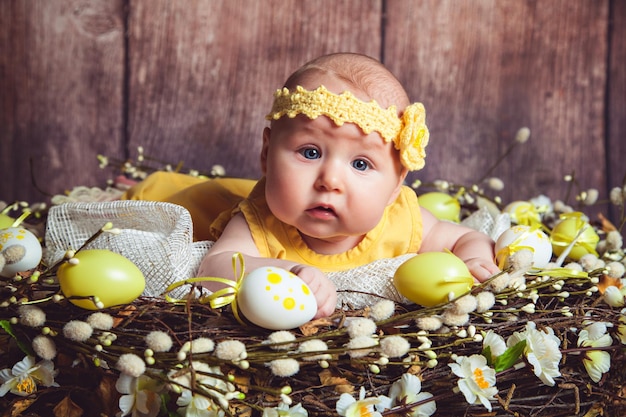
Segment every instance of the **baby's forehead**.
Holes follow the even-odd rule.
[[[394,77],[374,71],[370,74],[365,74],[361,71],[360,76],[357,78],[347,73],[341,73],[334,71],[312,70],[304,72],[298,77],[292,80],[294,85],[286,85],[291,91],[298,85],[310,91],[312,91],[321,86],[323,86],[333,93],[338,94],[349,91],[361,101],[368,102],[375,100],[381,107],[386,108],[393,105],[401,112],[409,103],[408,98],[404,90]]]

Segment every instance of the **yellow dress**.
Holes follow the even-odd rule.
[[[181,205],[190,211],[194,225],[194,236],[196,240],[216,240],[234,213],[240,212],[244,215],[261,256],[271,258],[284,259],[317,267],[325,272],[346,270],[361,266],[382,258],[391,258],[409,253],[415,253],[419,250],[422,239],[422,220],[416,194],[410,187],[403,186],[400,194],[394,203],[387,207],[379,224],[365,236],[357,246],[343,253],[328,255],[319,254],[309,249],[296,228],[283,223],[273,216],[265,202],[265,180],[256,181],[241,179],[219,179],[205,180],[196,178],[188,179],[179,177],[185,174],[155,173],[128,191],[123,198],[157,201],[166,201]]]

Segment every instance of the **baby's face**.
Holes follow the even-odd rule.
[[[402,168],[392,143],[385,143],[378,133],[364,134],[360,128],[351,122],[337,127],[329,118],[322,116],[312,120],[302,114],[292,119],[284,117],[274,123],[272,130],[265,130],[262,161],[266,177],[266,196],[269,207],[278,219],[297,228],[311,249],[324,253],[340,253],[354,247],[364,235],[378,224],[386,206],[395,200],[406,173]]]

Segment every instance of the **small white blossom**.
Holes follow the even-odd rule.
[[[0,371],[0,398],[9,392],[19,396],[27,396],[37,391],[37,384],[47,387],[59,385],[54,382],[55,370],[52,361],[46,360],[36,363],[34,357],[30,356],[26,356],[23,360],[16,363],[11,369],[7,368]]]
[[[612,338],[606,331],[606,325],[600,322],[596,322],[589,325],[579,332],[577,344],[580,347],[607,347],[612,345]],[[584,352],[583,364],[593,382],[599,382],[603,374],[609,371],[611,363],[609,353],[601,350],[590,350]]]
[[[118,379],[115,386],[117,391],[122,394],[119,400],[119,407],[121,411],[120,417],[131,415],[134,417],[156,417],[160,410],[161,400],[159,395],[163,387],[161,383],[145,375],[137,377],[133,377],[127,374],[121,374]]]
[[[625,305],[624,294],[615,286],[608,286],[605,290],[603,295],[603,299],[609,306],[614,307],[622,307]]]
[[[365,398],[365,391],[364,387],[361,387],[359,395],[359,400],[357,400],[349,394],[345,393],[342,393],[336,405],[336,410],[340,417],[382,417],[380,413],[375,410],[375,405],[380,403],[381,399],[376,397]]]
[[[496,358],[503,354],[506,350],[506,343],[504,339],[499,335],[490,329],[485,335],[483,341],[483,349],[489,347],[491,354],[491,362],[495,361]]]
[[[280,405],[274,408],[264,408],[263,412],[262,417],[308,417],[308,411],[302,407],[301,403],[296,404],[295,406],[289,407],[289,405],[283,402]]]
[[[523,332],[516,332],[507,339],[507,346],[510,347],[525,339],[526,343],[524,354],[531,365],[536,376],[540,378],[545,385],[552,386],[555,384],[554,377],[560,376],[559,365],[562,355],[559,348],[560,344],[560,340],[554,335],[554,331],[550,328],[545,331],[538,331],[534,322],[528,322]]]
[[[475,354],[468,357],[464,356],[457,357],[456,363],[448,364],[453,373],[460,378],[457,383],[460,390],[464,395],[466,400],[469,404],[476,404],[480,403],[491,412],[492,407],[490,402],[499,391],[495,386],[496,379],[495,374],[495,370],[486,365],[486,359],[484,356]]]
[[[421,380],[416,376],[405,372],[400,379],[393,383],[389,391],[389,396],[391,400],[391,407],[402,405],[415,403],[423,401],[433,397],[431,393],[425,392],[421,392]],[[412,408],[406,415],[413,417],[428,417],[434,414],[436,410],[436,405],[435,401],[430,401]]]

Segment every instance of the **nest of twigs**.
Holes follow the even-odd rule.
[[[624,415],[626,407],[623,391],[626,361],[623,347],[615,344],[607,349],[611,356],[611,368],[597,384],[591,381],[582,364],[584,349],[576,349],[576,330],[593,320],[613,323],[615,332],[620,324],[620,311],[605,304],[597,292],[588,292],[603,275],[600,270],[584,278],[526,276],[528,285],[522,289],[507,288],[496,295],[497,302],[488,312],[472,313],[467,326],[446,327],[434,332],[421,331],[415,320],[441,313],[447,306],[424,308],[414,305],[396,305],[395,313],[389,318],[377,322],[376,336],[401,335],[412,344],[409,352],[403,357],[381,362],[378,348],[361,357],[352,357],[346,346],[351,340],[344,323],[355,317],[369,317],[369,308],[337,310],[331,318],[314,321],[292,332],[296,337],[290,349],[280,349],[267,343],[270,331],[253,326],[243,326],[235,320],[229,307],[215,309],[191,296],[184,302],[173,304],[162,299],[140,298],[130,305],[102,310],[114,316],[114,327],[106,332],[115,334],[115,342],[103,347],[100,330],[81,343],[63,337],[63,326],[71,320],[85,320],[93,312],[75,307],[66,300],[46,302],[39,306],[45,311],[47,332],[52,335],[59,352],[55,360],[58,386],[40,389],[35,396],[25,398],[9,396],[0,399],[0,404],[6,415],[15,415],[16,410],[25,409],[33,415],[50,415],[54,406],[57,411],[82,410],[83,415],[115,415],[119,395],[113,387],[119,373],[114,366],[121,354],[132,352],[144,357],[146,335],[155,330],[168,332],[175,344],[168,352],[154,353],[154,364],[148,367],[146,375],[167,380],[167,373],[184,367],[193,360],[219,367],[246,398],[230,400],[228,412],[234,415],[259,415],[264,407],[275,406],[281,399],[281,388],[290,387],[292,403],[301,403],[311,417],[335,414],[335,405],[341,393],[357,392],[363,386],[370,395],[386,394],[391,384],[407,371],[422,379],[422,390],[432,393],[437,406],[436,415],[546,416],[601,415]],[[538,328],[551,327],[562,342],[561,375],[552,387],[542,384],[529,366],[507,369],[497,375],[498,394],[491,413],[480,405],[469,405],[460,393],[453,391],[457,381],[448,366],[452,356],[479,354],[482,349],[481,339],[474,336],[492,329],[504,338],[523,329],[527,321],[535,322]],[[220,359],[212,352],[190,353],[182,361],[178,352],[186,343],[199,337],[211,338],[215,343],[226,340],[239,340],[245,345],[247,367],[236,361]],[[4,334],[0,342],[2,368],[9,367],[25,355],[18,347],[25,348],[42,330],[13,321],[12,336]],[[54,284],[32,283],[25,279],[2,285],[2,299],[36,300],[59,290]],[[306,358],[320,352],[303,353],[297,350],[298,344],[311,338],[326,341],[329,357],[324,363]],[[300,363],[299,371],[291,377],[277,377],[268,365],[275,359],[294,358]],[[6,305],[0,311],[0,319],[7,321],[18,316],[19,302]],[[534,312],[528,313],[522,308],[529,303],[526,295],[534,291],[539,294]],[[426,351],[436,352],[436,362],[432,362]],[[427,350],[422,343],[425,337],[432,342]],[[569,292],[568,298],[558,297],[557,293]],[[164,396],[164,401],[175,401],[173,396]],[[392,415],[403,415],[397,409]],[[559,292],[552,286],[558,282]]]

